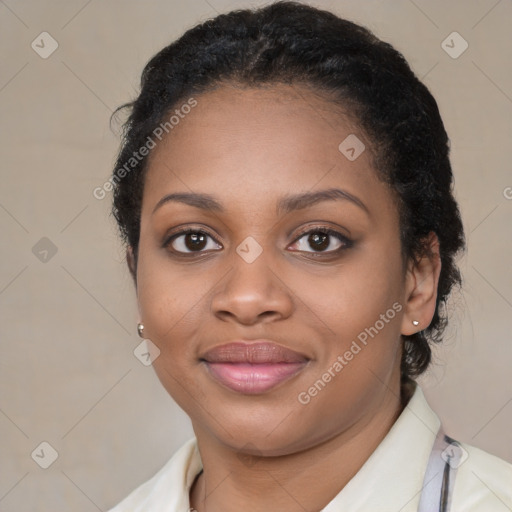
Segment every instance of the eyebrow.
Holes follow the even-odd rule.
[[[208,194],[196,193],[173,193],[165,196],[160,199],[155,206],[152,213],[153,214],[163,205],[170,202],[178,202],[186,204],[203,210],[217,212],[223,212],[224,210],[221,204]]]
[[[365,204],[357,197],[347,191],[337,188],[331,188],[331,189],[286,196],[278,202],[277,209],[277,213],[288,213],[295,210],[303,209],[323,201],[346,200],[351,202],[369,214],[369,211]]]
[[[276,208],[277,214],[285,214],[297,210],[303,209],[323,201],[345,200],[351,202],[369,214],[369,211],[365,204],[357,197],[347,191],[337,188],[332,188],[324,190],[313,192],[300,193],[283,197],[278,203]],[[153,214],[162,206],[170,202],[177,202],[185,204],[207,211],[217,212],[221,213],[225,211],[223,206],[212,196],[208,194],[198,193],[172,193],[161,198],[155,206],[152,213]]]

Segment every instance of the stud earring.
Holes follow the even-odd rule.
[[[412,322],[414,326],[418,326],[419,325],[419,321],[415,320],[412,321]]]
[[[144,329],[144,325],[142,323],[138,323],[137,325],[137,329],[139,337],[144,338],[144,332],[143,334]]]

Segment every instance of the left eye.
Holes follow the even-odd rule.
[[[186,253],[201,252],[205,250],[218,249],[219,245],[214,241],[210,235],[202,231],[187,231],[174,235],[171,239],[169,245],[171,245],[174,250],[179,253]]]
[[[343,247],[350,247],[350,241],[338,232],[330,230],[321,230],[317,229],[303,234],[294,244],[298,246],[296,250],[307,252],[334,252]],[[308,247],[312,249],[308,251]]]

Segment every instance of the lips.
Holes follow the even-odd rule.
[[[307,364],[309,359],[305,356],[275,343],[263,340],[259,340],[248,343],[242,341],[227,344],[210,349],[201,358],[213,378],[229,389],[245,394],[258,394],[266,392],[283,382],[291,378],[301,371]]]

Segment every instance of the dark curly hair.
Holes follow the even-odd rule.
[[[453,285],[461,285],[461,277],[454,258],[465,245],[463,228],[458,207],[452,193],[452,173],[449,158],[449,142],[435,99],[411,70],[403,56],[389,44],[381,41],[367,29],[328,12],[295,2],[284,1],[255,10],[238,10],[220,15],[192,28],[152,58],[143,70],[140,94],[136,100],[119,108],[128,108],[130,113],[124,127],[123,140],[111,181],[113,188],[113,212],[125,243],[132,248],[136,265],[140,226],[140,215],[147,155],[141,157],[139,150],[147,144],[156,128],[167,120],[173,109],[188,98],[227,83],[253,87],[282,83],[303,85],[324,96],[326,100],[348,109],[368,136],[378,175],[396,194],[400,218],[401,245],[404,257],[417,259],[428,251],[425,238],[433,231],[439,239],[442,268],[438,285],[436,309],[430,326],[413,335],[403,337],[401,372],[404,383],[424,372],[432,359],[430,342],[439,342],[447,321],[446,301]]]

